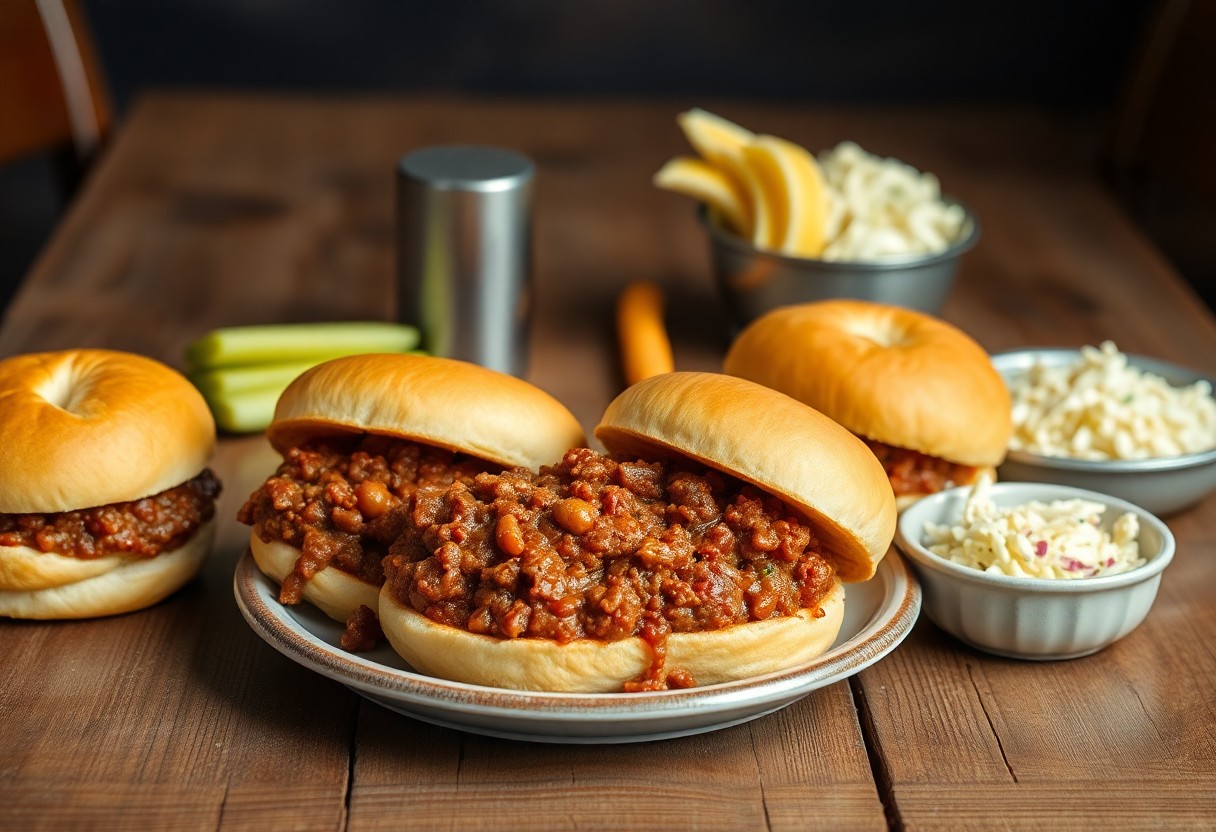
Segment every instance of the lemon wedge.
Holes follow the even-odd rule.
[[[720,169],[700,159],[688,157],[677,157],[664,165],[654,176],[653,182],[657,187],[689,196],[706,204],[718,212],[725,223],[736,233],[750,236],[751,228],[748,202],[737,183]]]
[[[770,248],[792,256],[817,257],[824,248],[829,202],[823,176],[813,156],[800,145],[772,136],[757,136],[740,150],[744,162],[756,187],[756,215],[761,213],[759,205],[765,204],[768,224],[767,239],[760,239],[758,221],[753,231],[753,241],[756,245]]]
[[[768,207],[761,199],[760,185],[744,160],[743,150],[755,137],[754,133],[726,119],[699,108],[695,108],[677,115],[677,121],[689,143],[708,164],[723,173],[743,199],[748,223],[738,229],[739,233],[757,240],[767,240],[771,235]]]
[[[773,205],[766,196],[765,185],[755,169],[747,163],[745,156],[746,148],[740,148],[731,158],[729,165],[734,177],[743,183],[751,220],[750,238],[755,245],[764,248],[775,248],[778,232],[773,214]]]
[[[702,159],[677,158],[659,171],[654,180],[657,186],[694,197],[710,205],[733,230],[749,239],[758,247],[795,256],[814,257],[822,253],[825,243],[829,198],[822,174],[813,156],[803,148],[786,140],[754,133],[709,111],[694,108],[679,114],[676,119],[686,138]]]
[[[756,137],[752,132],[726,119],[699,108],[695,108],[677,115],[677,121],[690,144],[703,158],[712,164],[718,164],[720,155],[735,155]]]

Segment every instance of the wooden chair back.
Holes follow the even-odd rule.
[[[86,162],[106,135],[110,125],[111,111],[97,54],[84,17],[75,0],[0,0],[0,165],[37,152],[73,148],[77,162]]]
[[[1118,112],[1107,161],[1113,181],[1120,189],[1133,194],[1152,180],[1164,181],[1181,188],[1216,209],[1216,12],[1216,3],[1209,0],[1160,0]]]

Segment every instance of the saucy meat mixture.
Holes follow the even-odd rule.
[[[91,559],[117,555],[151,558],[180,547],[203,525],[214,516],[216,498],[221,490],[221,483],[208,468],[188,482],[143,499],[60,513],[0,514],[0,546],[24,546],[43,552],[84,559]]]
[[[892,485],[895,497],[911,494],[932,494],[960,483],[970,482],[975,478],[976,468],[950,462],[942,458],[861,437],[881,463]]]
[[[383,565],[393,597],[439,623],[504,638],[533,637],[565,642],[584,637],[610,641],[639,635],[653,648],[654,662],[643,677],[627,684],[626,691],[695,685],[687,670],[665,668],[665,641],[669,633],[712,630],[739,623],[790,615],[805,607],[816,611],[834,584],[834,568],[820,556],[812,530],[776,498],[714,470],[604,456],[586,448],[570,450],[560,463],[534,475],[520,469],[478,475],[443,492],[416,495],[414,521],[391,547]]]
[[[438,448],[394,438],[367,435],[354,437],[340,437],[289,449],[277,471],[251,495],[238,512],[238,521],[256,527],[263,542],[281,541],[302,551],[291,574],[282,582],[279,600],[285,604],[299,603],[305,583],[323,568],[332,567],[377,586],[383,583],[382,560],[389,546],[410,523],[411,497],[417,489],[441,491],[454,482],[496,468],[488,463]]]

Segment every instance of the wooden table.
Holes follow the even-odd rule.
[[[559,746],[497,740],[434,727],[387,711],[292,663],[257,638],[236,611],[231,577],[248,535],[234,511],[277,460],[260,437],[223,439],[214,466],[225,483],[218,545],[199,580],[154,609],[110,619],[62,623],[0,622],[0,828],[117,828],[720,829],[883,828],[1214,827],[1216,805],[1216,498],[1170,520],[1179,548],[1148,622],[1121,642],[1088,659],[1042,664],[999,659],[969,649],[922,620],[898,650],[849,681],[821,689],[784,711],[720,732],[641,745]],[[155,95],[139,102],[35,267],[0,328],[0,355],[81,345],[137,350],[178,366],[184,343],[218,324],[392,317],[393,302],[393,165],[400,154],[421,144],[470,141],[518,147],[539,163],[536,312],[530,379],[565,402],[589,429],[621,385],[610,318],[614,297],[627,280],[649,278],[665,287],[678,367],[717,370],[728,336],[690,204],[649,185],[651,172],[685,148],[672,118],[683,103],[474,101]],[[846,137],[933,171],[984,220],[984,241],[970,256],[944,314],[992,350],[1116,339],[1120,347],[1216,372],[1216,328],[1210,315],[1092,179],[1082,156],[1047,117],[1026,112],[956,113],[812,111],[797,107],[724,105],[716,108],[750,126],[820,148]]]

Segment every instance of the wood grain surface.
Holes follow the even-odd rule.
[[[852,680],[818,691],[784,711],[720,732],[635,746],[557,746],[492,739],[427,725],[381,708],[278,655],[245,625],[232,598],[232,573],[248,534],[233,518],[240,503],[277,461],[261,437],[223,439],[214,466],[225,484],[220,540],[201,577],[169,600],[141,613],[85,622],[0,622],[0,828],[701,829],[1212,828],[1216,821],[1216,498],[1170,520],[1179,548],[1146,624],[1092,658],[1030,664],[988,656],[961,645],[923,619],[902,647]],[[647,278],[664,287],[677,368],[718,370],[730,332],[710,276],[707,248],[688,201],[653,189],[649,177],[667,158],[686,151],[673,117],[686,103],[279,97],[203,95],[145,97],[131,113],[9,309],[0,331],[0,354],[98,345],[143,352],[180,367],[183,345],[214,326],[257,322],[391,318],[394,309],[393,168],[402,152],[431,143],[479,142],[516,147],[538,162],[535,311],[529,378],[567,404],[589,430],[622,384],[613,336],[613,300],[628,281]],[[947,190],[974,208],[983,221],[983,242],[969,257],[943,315],[993,350],[1029,345],[1077,345],[1114,337],[1122,349],[1172,359],[1216,375],[1216,328],[1210,315],[1094,181],[1083,154],[1049,118],[1029,112],[864,112],[710,103],[727,117],[818,149],[846,138],[938,173]]]

